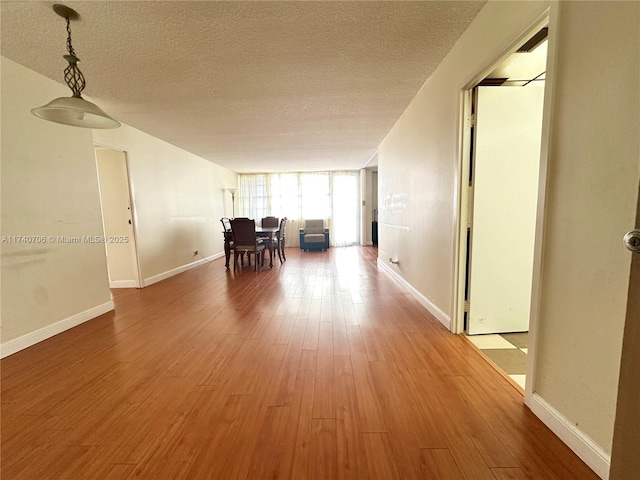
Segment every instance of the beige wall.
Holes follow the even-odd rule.
[[[111,306],[105,250],[103,243],[62,243],[57,237],[80,238],[84,236],[102,237],[103,233],[94,147],[94,141],[128,152],[134,206],[137,215],[138,241],[143,279],[159,280],[159,276],[175,273],[202,258],[193,256],[193,250],[199,250],[205,257],[223,253],[220,217],[231,215],[231,197],[222,188],[237,185],[237,174],[125,125],[116,130],[94,131],[55,124],[36,118],[29,110],[59,96],[69,95],[67,88],[2,57],[2,235],[6,237],[21,235],[44,236],[45,243],[2,243],[2,333],[3,355],[16,351],[72,326],[93,317]]]
[[[550,144],[546,218],[538,347],[534,388],[543,398],[590,436],[609,453],[611,445],[631,256],[622,244],[622,236],[634,225],[640,166],[640,137],[637,130],[640,120],[640,2],[562,2],[558,19],[558,40],[555,100],[552,115],[552,140]]]
[[[555,92],[556,102],[551,118],[552,143],[550,147],[546,235],[544,249],[539,336],[534,392],[605,451],[610,453],[630,257],[620,244],[623,233],[632,228],[639,173],[638,98],[639,41],[638,2],[563,2],[560,8],[558,66]],[[501,47],[513,40],[544,12],[546,2],[489,2],[412,102],[379,148],[380,223],[380,262],[396,256],[401,264],[392,267],[445,315],[452,315],[456,201],[456,174],[459,158],[460,90],[502,53]]]
[[[1,192],[2,236],[43,236],[39,243],[1,243],[2,343],[6,342],[104,304],[110,301],[104,245],[100,243],[63,243],[56,237],[103,236],[96,170],[91,131],[47,122],[32,115],[30,109],[46,103],[56,97],[68,95],[68,89],[3,57],[1,67],[2,136],[1,140],[2,176]]]
[[[490,2],[482,10],[442,63],[426,83],[380,146],[378,161],[379,187],[378,194],[379,216],[379,257],[386,262],[393,257],[399,260],[399,266],[390,265],[447,317],[452,316],[456,203],[460,100],[462,88],[503,53],[504,44],[518,37],[549,5],[545,2]]]
[[[136,216],[137,241],[142,278],[147,283],[159,275],[165,274],[202,258],[192,256],[195,249],[205,256],[223,253],[222,227],[219,220],[222,216],[231,216],[231,197],[222,188],[237,185],[237,174],[129,126],[124,125],[116,130],[94,130],[94,139],[97,143],[127,151],[133,204]]]

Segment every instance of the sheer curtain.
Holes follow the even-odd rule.
[[[255,175],[239,175],[240,187],[237,196],[239,216],[252,218],[258,220],[268,215],[268,212],[271,210],[270,205],[267,179],[267,175],[261,174]]]
[[[349,245],[358,242],[358,172],[305,172],[301,173],[240,174],[240,188],[238,193],[239,215],[259,220],[266,216],[271,215],[281,218],[286,216],[289,220],[286,227],[286,246],[299,246],[298,229],[304,225],[304,219],[323,219],[330,230],[331,244],[335,246]]]

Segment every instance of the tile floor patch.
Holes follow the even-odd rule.
[[[528,332],[522,332],[520,333],[505,333],[501,334],[502,337],[514,345],[519,348],[528,348]]]
[[[487,349],[482,352],[488,357],[506,373],[510,375],[513,374],[526,374],[526,361],[527,355],[522,352],[519,349],[514,348],[510,349]]]
[[[522,374],[513,374],[508,376],[524,389],[525,387],[525,383],[526,375]]]
[[[515,349],[516,347],[508,341],[504,339],[501,335],[495,334],[489,334],[485,335],[470,335],[466,337],[477,347],[482,350],[489,349]]]
[[[506,373],[518,384],[524,389],[526,374],[526,359],[528,351],[528,332],[514,333],[475,335],[466,336],[485,355],[499,368]]]

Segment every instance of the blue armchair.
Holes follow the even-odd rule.
[[[300,248],[305,251],[316,250],[327,250],[329,247],[329,228],[325,228],[323,220],[317,220],[305,220],[305,227],[300,229]]]

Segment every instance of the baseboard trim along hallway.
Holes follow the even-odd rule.
[[[110,301],[74,315],[27,334],[5,342],[0,347],[0,358],[7,357],[63,332],[110,311],[114,310],[114,303],[111,299]]]
[[[588,465],[604,480],[608,480],[610,467],[611,457],[598,446],[595,442],[563,415],[546,402],[543,398],[534,393],[527,404],[536,415]]]
[[[388,274],[408,291],[449,331],[451,328],[451,318],[441,310],[432,302],[422,294],[386,263],[378,257],[377,261],[377,265]]]
[[[224,252],[219,252],[215,254],[198,260],[182,266],[178,267],[150,277],[143,280],[143,286],[149,286],[172,277],[179,274],[204,264],[211,261],[221,258],[225,256]]]

